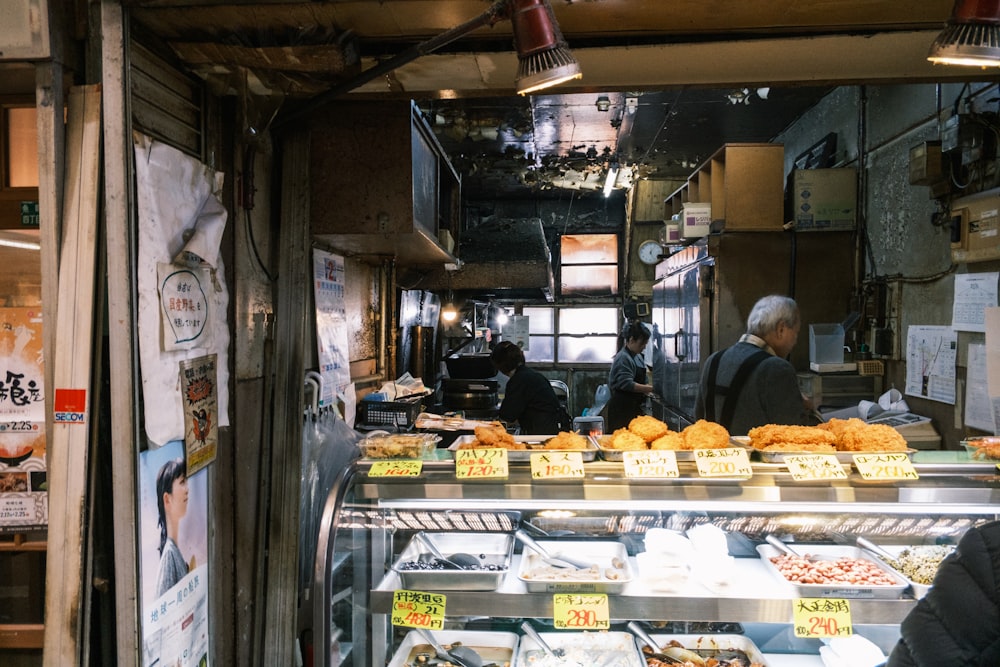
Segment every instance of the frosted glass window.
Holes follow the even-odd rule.
[[[566,363],[595,363],[610,364],[616,352],[616,339],[612,337],[574,337],[560,336],[559,341],[559,361]]]
[[[525,307],[522,314],[529,317],[529,334],[550,334],[554,333],[554,308],[534,307]]]
[[[7,150],[7,167],[6,172],[8,176],[6,186],[12,188],[39,187],[36,112],[35,107],[10,107],[5,110],[5,130]]]
[[[561,235],[560,240],[560,259],[563,264],[617,264],[618,251],[617,234],[582,234],[578,235]]]
[[[529,349],[525,353],[526,362],[551,363],[554,361],[554,338],[551,336],[537,336],[531,335],[529,338]]]
[[[617,335],[618,319],[618,309],[613,307],[582,307],[584,308],[561,309],[559,315],[559,324],[560,334],[586,335],[591,334],[606,334]]]
[[[560,293],[564,296],[614,296],[618,294],[618,234],[578,234],[576,235],[561,235],[560,240]]]
[[[618,294],[618,266],[562,266],[561,275],[560,293],[564,296],[613,296]]]

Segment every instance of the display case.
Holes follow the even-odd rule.
[[[570,554],[588,556],[578,542],[621,545],[635,579],[607,590],[611,631],[625,631],[628,621],[642,621],[655,632],[735,632],[761,649],[769,666],[820,665],[820,639],[797,637],[792,625],[794,601],[813,593],[779,580],[760,556],[766,534],[777,535],[794,546],[835,545],[855,549],[858,536],[885,547],[956,543],[969,527],[998,518],[1000,484],[995,463],[966,460],[964,453],[916,452],[913,461],[919,480],[865,480],[852,469],[847,479],[796,481],[782,463],[754,463],[750,479],[699,477],[693,463],[679,462],[679,479],[645,479],[626,476],[622,463],[598,460],[585,464],[583,479],[536,479],[528,465],[511,464],[507,479],[458,479],[453,460],[423,461],[418,475],[410,477],[373,476],[370,463],[360,460],[344,470],[325,507],[316,558],[315,579],[307,597],[315,665],[385,666],[411,630],[390,623],[395,590],[404,588],[394,565],[418,532],[452,535],[451,542],[475,554],[479,544],[495,544],[496,535],[521,529],[549,543],[567,539]],[[553,631],[553,592],[545,587],[527,586],[520,576],[524,552],[518,543],[495,590],[449,585],[443,631],[517,632],[525,620],[541,632]],[[684,532],[705,523],[726,532],[727,572],[692,573],[680,584],[655,585],[644,550],[652,528]],[[898,637],[898,625],[916,603],[912,589],[901,586],[886,594],[832,592],[834,597],[849,597],[853,629],[888,652]]]

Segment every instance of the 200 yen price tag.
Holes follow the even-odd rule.
[[[670,450],[650,450],[646,451],[623,451],[623,461],[626,476],[632,478],[678,478],[679,474],[675,452]]]
[[[798,598],[793,601],[793,620],[795,637],[812,637],[810,638],[849,636],[853,634],[849,601],[845,599],[831,598]]]
[[[413,460],[405,459],[403,460],[391,460],[377,461],[372,463],[368,473],[368,477],[412,477],[419,476],[422,470],[422,460]]]
[[[481,478],[508,478],[508,451],[503,448],[485,448],[483,449],[460,449],[455,452],[455,470],[456,478],[462,479]]]
[[[698,449],[694,450],[696,465],[700,477],[750,477],[754,474],[746,450],[742,448],[721,448],[719,449]]]
[[[442,629],[445,615],[446,601],[446,596],[442,594],[407,590],[394,590],[391,618],[391,623],[395,626],[431,629]]]
[[[835,455],[822,454],[814,455],[785,455],[784,461],[795,481],[810,480],[847,479],[848,475]]]
[[[556,479],[560,478],[581,479],[585,477],[581,452],[555,451],[548,452],[534,452],[530,454],[531,475],[533,479]]]
[[[566,593],[553,595],[553,620],[555,629],[606,629],[610,628],[608,598],[607,594],[583,594]]]
[[[918,479],[919,477],[909,458],[905,453],[890,452],[886,453],[853,454],[854,463],[863,479],[873,480]]]

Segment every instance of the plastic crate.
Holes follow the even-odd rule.
[[[884,374],[884,363],[880,360],[857,360],[858,374],[862,376],[880,376]]]
[[[391,425],[403,427],[412,426],[422,409],[422,396],[408,398],[395,401],[368,401],[362,400],[359,405],[360,422],[366,425]]]

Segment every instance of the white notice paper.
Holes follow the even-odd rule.
[[[997,416],[1000,412],[1000,308],[992,307],[985,310],[986,328],[985,343],[986,351],[986,369],[989,401],[992,409],[994,423],[997,423]]]
[[[964,422],[966,426],[995,434],[994,418],[991,404],[987,378],[987,358],[986,345],[976,343],[968,345],[968,363],[966,379],[966,390]]]
[[[909,326],[907,337],[906,370],[906,394],[951,404],[955,404],[957,333],[949,326]]]
[[[987,307],[996,307],[998,303],[998,271],[989,273],[959,274],[955,276],[952,328],[958,331],[966,331],[985,332],[985,317],[984,312]]]

